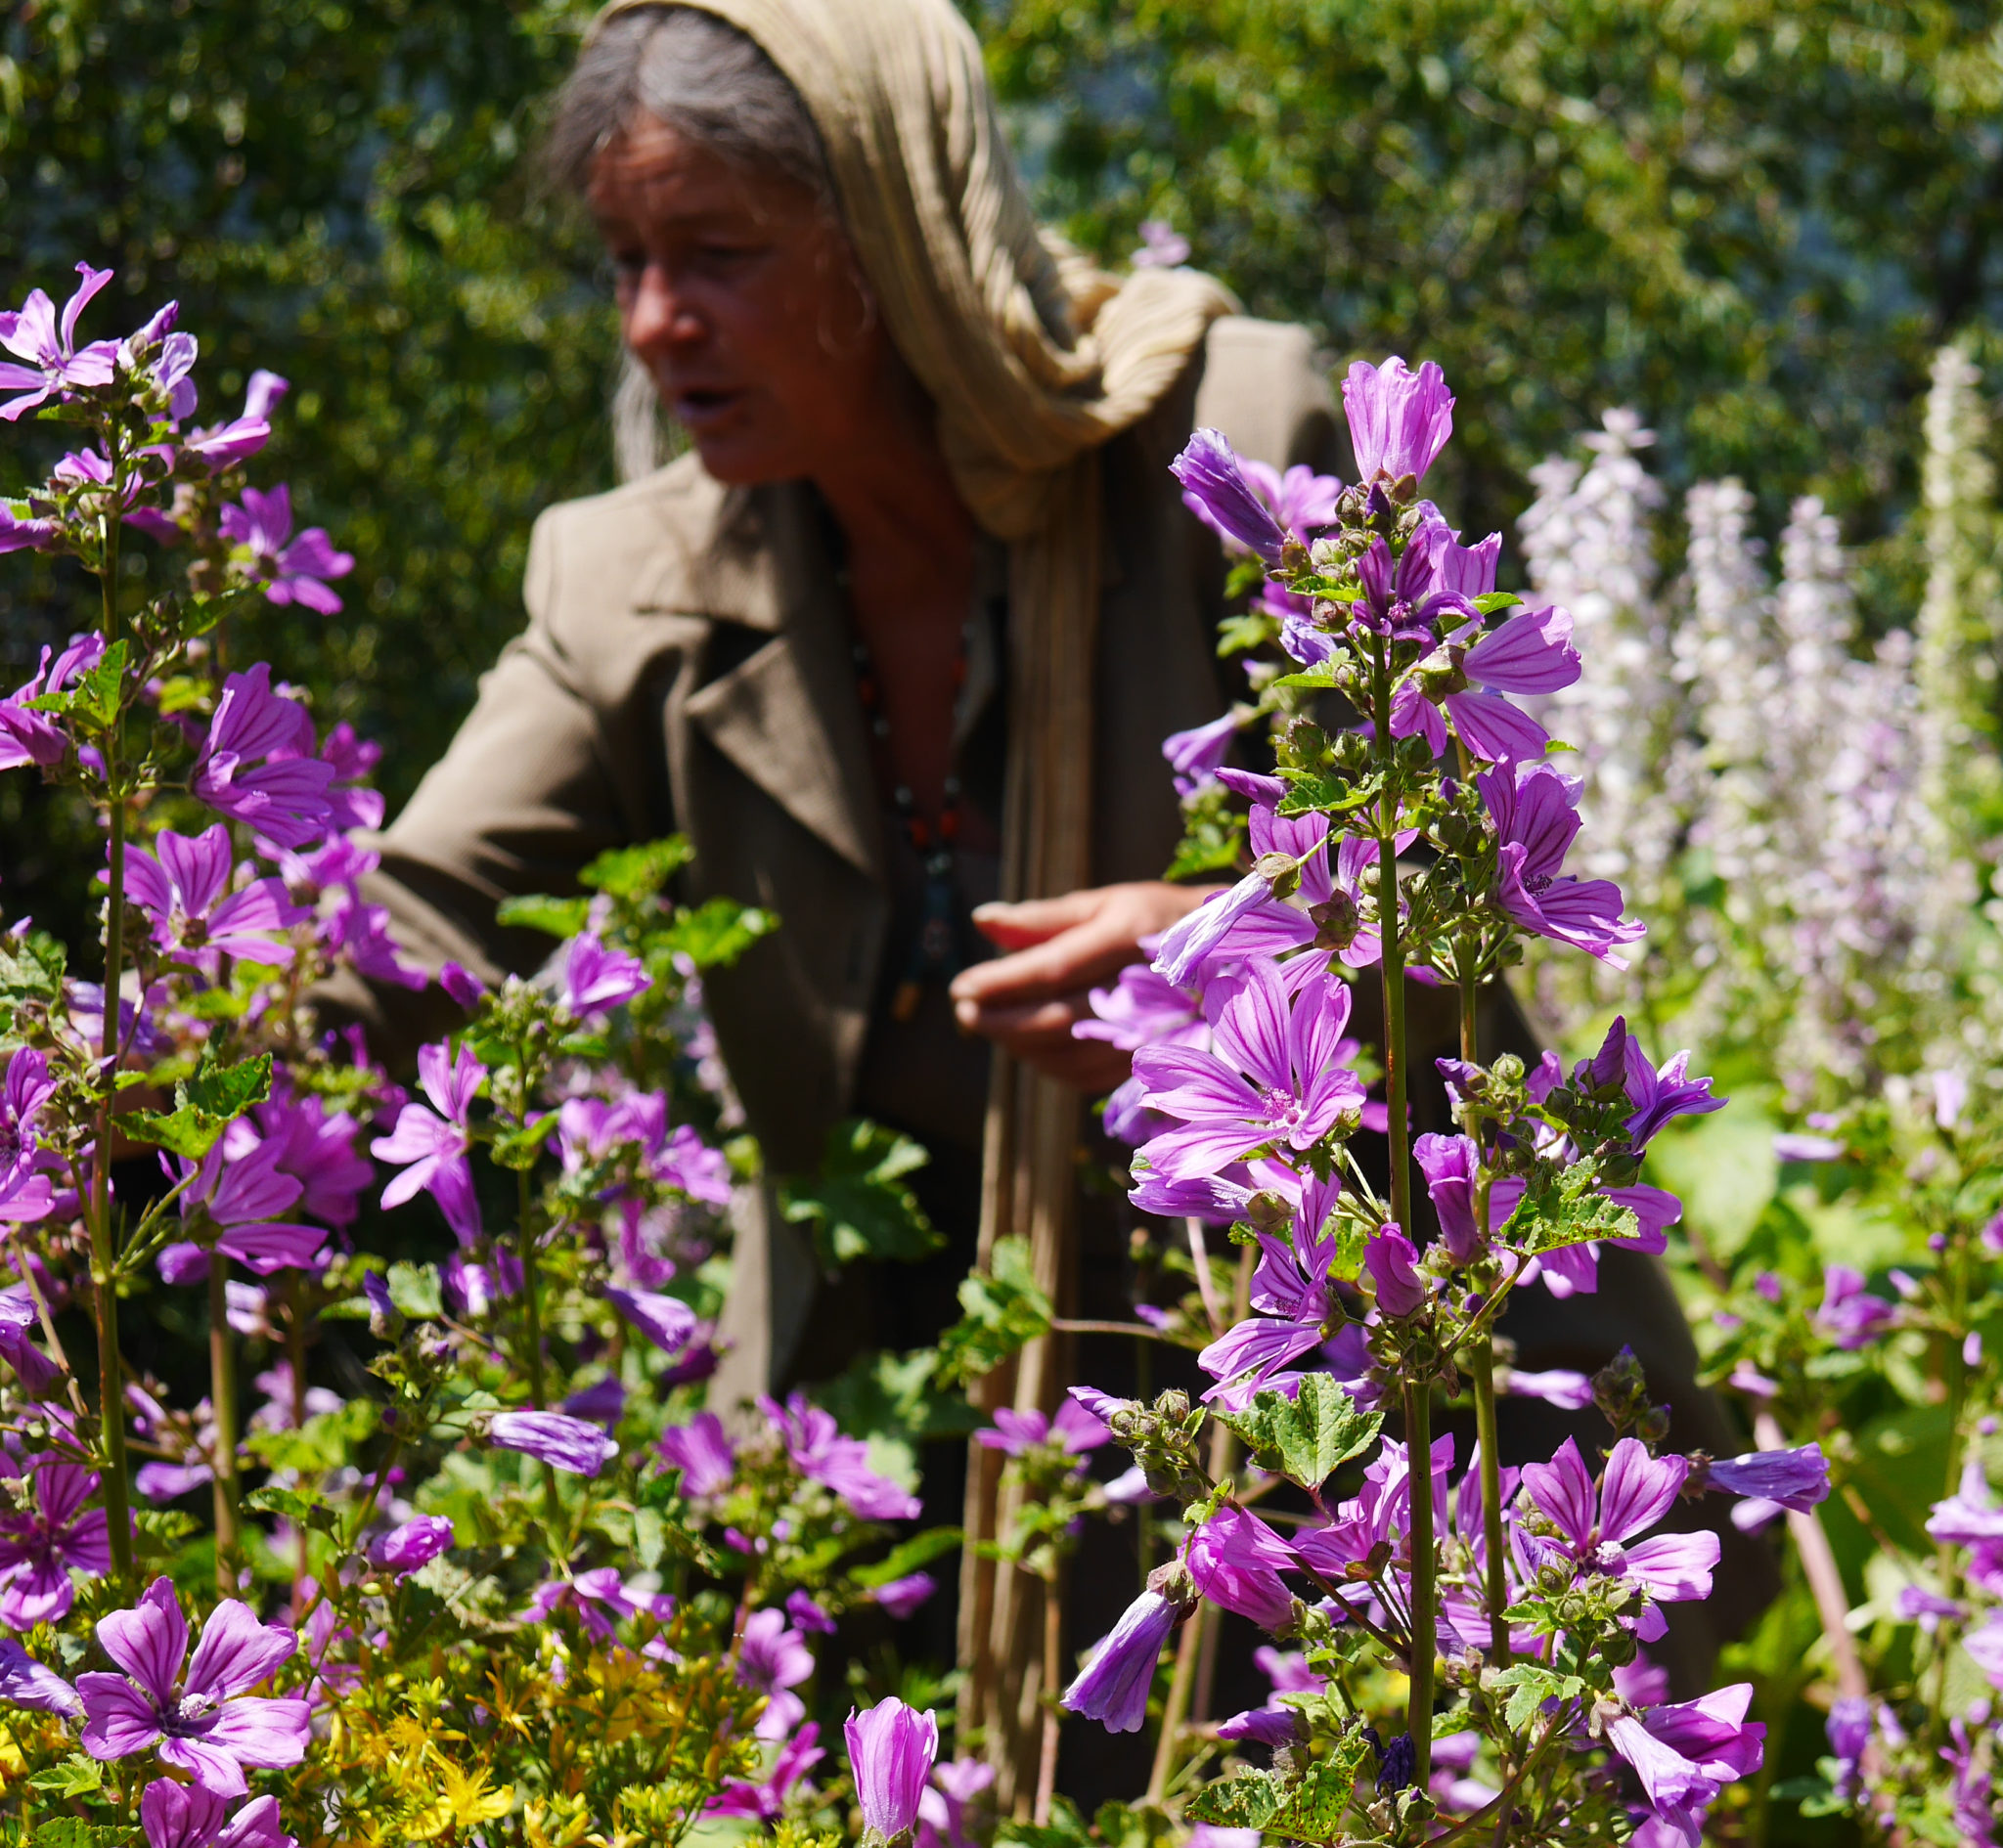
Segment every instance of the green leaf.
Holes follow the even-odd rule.
[[[36,1774],[28,1780],[32,1787],[49,1795],[61,1798],[69,1798],[100,1789],[103,1782],[103,1766],[98,1761],[73,1752],[61,1764]]]
[[[1272,1389],[1261,1390],[1245,1412],[1220,1414],[1223,1423],[1244,1441],[1253,1458],[1263,1469],[1276,1470],[1304,1488],[1315,1489],[1344,1462],[1360,1453],[1376,1440],[1383,1421],[1380,1413],[1363,1414],[1350,1395],[1327,1374],[1310,1372],[1302,1379],[1296,1400]]]
[[[1292,786],[1279,805],[1277,813],[1284,817],[1313,813],[1348,813],[1360,808],[1372,800],[1377,792],[1377,780],[1373,776],[1355,783],[1339,776],[1290,771],[1282,767],[1281,774],[1289,776]]]
[[[436,1318],[443,1313],[440,1279],[435,1266],[399,1260],[390,1264],[386,1280],[392,1303],[404,1315],[418,1319]]]
[[[634,1550],[637,1561],[643,1570],[651,1570],[658,1566],[665,1553],[666,1541],[666,1526],[660,1512],[652,1507],[640,1507],[634,1512]]]
[[[218,1065],[206,1048],[195,1073],[175,1085],[175,1108],[170,1114],[142,1109],[120,1117],[119,1124],[132,1139],[162,1147],[189,1160],[200,1160],[210,1152],[230,1122],[270,1097],[272,1059],[268,1052],[232,1066]]]
[[[1288,674],[1277,677],[1267,684],[1279,688],[1300,688],[1319,690],[1332,690],[1336,683],[1332,673],[1325,667]]]
[[[782,1214],[789,1222],[811,1224],[824,1257],[839,1265],[862,1259],[911,1261],[926,1257],[945,1244],[902,1177],[930,1160],[922,1147],[911,1138],[860,1118],[844,1122],[830,1132],[820,1174],[811,1180],[787,1182],[779,1190]]]
[[[857,1567],[850,1574],[857,1583],[868,1589],[874,1589],[915,1572],[931,1562],[962,1545],[964,1537],[962,1530],[956,1526],[943,1526],[923,1531],[899,1545],[880,1562]]]
[[[375,1432],[380,1422],[380,1406],[373,1399],[362,1397],[345,1402],[338,1410],[313,1417],[297,1430],[248,1431],[245,1446],[268,1469],[317,1475],[335,1470],[352,1461],[352,1453]]]
[[[1541,1664],[1521,1662],[1499,1672],[1495,1685],[1513,1689],[1504,1716],[1507,1724],[1519,1733],[1526,1728],[1546,1699],[1575,1699],[1583,1693],[1584,1683],[1579,1676],[1559,1674]]]
[[[588,863],[578,876],[582,884],[623,900],[636,901],[656,896],[672,875],[693,858],[693,850],[685,836],[675,835],[655,841],[604,852]]]
[[[62,944],[44,931],[33,931],[25,938],[0,937],[0,1003],[6,1003],[9,1015],[23,1001],[55,1002],[61,992],[67,955]]]
[[[1266,1826],[1271,1833],[1299,1842],[1328,1842],[1343,1837],[1343,1821],[1353,1799],[1356,1782],[1370,1748],[1358,1732],[1341,1739],[1327,1758],[1312,1763],[1299,1782],[1284,1791],[1278,1807]]]
[[[561,899],[546,895],[522,895],[502,900],[496,909],[496,920],[504,926],[537,930],[560,939],[576,936],[589,922],[590,900],[583,896]]]
[[[1481,594],[1472,599],[1477,610],[1485,617],[1491,614],[1519,605],[1525,600],[1516,594],[1505,591],[1496,591]]]
[[[1528,1190],[1500,1233],[1504,1243],[1536,1254],[1601,1239],[1630,1239],[1639,1235],[1639,1221],[1632,1210],[1597,1190],[1571,1195],[1562,1184],[1540,1192]]]
[[[1272,1774],[1256,1772],[1214,1782],[1201,1790],[1189,1805],[1189,1814],[1194,1820],[1220,1826],[1264,1829],[1280,1808],[1280,1794]]]
[[[106,729],[117,716],[123,692],[123,677],[130,644],[121,639],[108,649],[96,665],[65,689],[36,696],[23,703],[28,710],[75,717],[96,729]]]
[[[73,1818],[57,1818],[38,1824],[32,1838],[34,1848],[110,1848],[113,1844],[125,1844],[136,1839],[132,1830],[118,1826],[95,1825]]]
[[[1020,1238],[998,1239],[991,1254],[989,1273],[968,1275],[957,1288],[963,1318],[943,1334],[938,1344],[942,1384],[979,1377],[1019,1351],[1028,1342],[1048,1332],[1054,1314],[1049,1299],[1035,1280],[1028,1240]]]
[[[332,1534],[337,1529],[334,1512],[317,1498],[273,1485],[264,1485],[245,1496],[245,1506],[249,1510],[276,1515],[297,1526]]]
[[[698,968],[732,965],[756,942],[778,928],[779,918],[772,911],[717,897],[692,909],[679,912],[659,939],[672,950],[688,955]]]

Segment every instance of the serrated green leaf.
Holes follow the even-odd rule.
[[[1316,690],[1332,690],[1336,683],[1331,672],[1325,667],[1293,673],[1277,677],[1267,684],[1278,688],[1299,688]]]
[[[399,1260],[390,1264],[386,1280],[392,1303],[404,1315],[418,1319],[435,1318],[444,1313],[439,1274],[434,1266]]]
[[[34,1848],[111,1848],[111,1844],[124,1844],[135,1840],[133,1831],[118,1826],[94,1825],[75,1818],[57,1818],[37,1824],[32,1839]]]
[[[957,1288],[963,1313],[961,1320],[946,1331],[938,1344],[942,1385],[977,1378],[1019,1351],[1028,1342],[1048,1332],[1054,1314],[1049,1299],[1036,1282],[1027,1239],[1010,1237],[997,1241],[991,1254],[989,1273],[968,1275]]]
[[[55,1002],[61,993],[67,956],[64,946],[45,932],[33,931],[23,939],[0,936],[0,1002],[9,1004],[9,1012],[22,1001]]]
[[[273,1485],[266,1485],[252,1491],[245,1497],[245,1506],[252,1511],[269,1513],[281,1517],[294,1525],[332,1534],[337,1525],[334,1512],[318,1499]]]
[[[675,835],[659,840],[604,852],[588,863],[579,875],[582,885],[633,902],[659,894],[673,874],[693,858],[693,850],[685,836]]]
[[[779,920],[774,912],[720,897],[710,899],[698,907],[679,912],[660,938],[672,950],[689,956],[698,968],[731,965],[752,945],[778,928]]]
[[[185,1083],[176,1087],[176,1104],[192,1107],[207,1115],[230,1122],[270,1097],[272,1055],[264,1053],[231,1066],[216,1065],[207,1055]]]
[[[1328,1842],[1342,1838],[1344,1818],[1353,1798],[1357,1779],[1369,1752],[1368,1742],[1354,1733],[1340,1741],[1328,1757],[1311,1764],[1298,1782],[1284,1789],[1279,1805],[1266,1826],[1269,1832],[1298,1842]]]
[[[544,895],[520,895],[503,900],[496,909],[496,920],[504,926],[537,930],[560,939],[575,936],[587,926],[591,900],[582,896],[564,899]]]
[[[190,1160],[200,1160],[208,1154],[231,1122],[270,1096],[272,1060],[268,1052],[232,1066],[220,1065],[206,1048],[195,1072],[175,1084],[175,1110],[165,1113],[142,1109],[120,1116],[119,1125],[130,1138],[163,1148]]]
[[[267,1469],[318,1475],[339,1468],[350,1461],[354,1450],[374,1433],[380,1422],[380,1406],[367,1397],[350,1400],[335,1411],[313,1417],[297,1430],[260,1430],[247,1432],[245,1445]]]
[[[1604,1239],[1630,1239],[1639,1235],[1639,1221],[1633,1210],[1605,1194],[1590,1191],[1572,1199],[1554,1187],[1543,1192],[1527,1191],[1500,1233],[1502,1243],[1534,1254]]]
[[[1519,1662],[1497,1674],[1496,1685],[1514,1690],[1503,1714],[1506,1723],[1519,1733],[1528,1726],[1545,1700],[1552,1699],[1574,1699],[1583,1692],[1584,1684],[1579,1676],[1559,1674],[1540,1664]]]
[[[790,1222],[811,1225],[824,1255],[839,1265],[860,1260],[913,1261],[929,1255],[945,1243],[901,1178],[930,1160],[921,1146],[907,1136],[865,1120],[851,1120],[830,1131],[820,1174],[810,1179],[787,1182],[779,1190],[782,1214]]]
[[[1360,1412],[1353,1398],[1326,1373],[1308,1373],[1302,1380],[1295,1400],[1272,1388],[1260,1391],[1245,1412],[1219,1414],[1223,1423],[1238,1435],[1261,1468],[1275,1470],[1306,1489],[1316,1489],[1344,1462],[1360,1453],[1376,1440],[1383,1421],[1381,1414]]]
[[[1269,1773],[1256,1772],[1221,1781],[1201,1789],[1188,1808],[1192,1819],[1218,1826],[1265,1829],[1280,1808],[1280,1795],[1274,1778]]]
[[[28,1781],[33,1788],[55,1797],[68,1798],[100,1789],[103,1783],[103,1767],[101,1762],[73,1752],[59,1765],[35,1774]]]
[[[1373,800],[1377,791],[1377,778],[1371,777],[1353,783],[1342,777],[1288,770],[1282,767],[1282,772],[1293,784],[1278,806],[1278,814],[1284,816],[1322,813],[1351,813]]]
[[[854,1568],[850,1575],[865,1588],[873,1589],[910,1575],[943,1555],[960,1547],[965,1537],[957,1526],[943,1526],[923,1531],[894,1548],[882,1561]]]
[[[640,1507],[634,1513],[634,1548],[636,1560],[643,1570],[651,1570],[658,1566],[666,1549],[666,1526],[659,1510],[649,1507]]]

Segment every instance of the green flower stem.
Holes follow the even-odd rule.
[[[1411,1196],[1403,949],[1400,927],[1396,839],[1399,805],[1394,773],[1396,741],[1390,737],[1391,690],[1387,644],[1380,639],[1373,644],[1372,683],[1376,756],[1384,778],[1377,817],[1379,929],[1382,943],[1381,967],[1386,1024],[1385,1056],[1392,1219],[1409,1236]],[[1406,1438],[1410,1460],[1411,1642],[1407,1724],[1415,1754],[1414,1783],[1423,1791],[1429,1781],[1435,1648],[1435,1517],[1430,1460],[1430,1386],[1408,1384],[1405,1389]]]
[[[1490,1620],[1490,1660],[1498,1667],[1507,1663],[1510,1655],[1509,1628],[1504,1612],[1508,1605],[1501,1507],[1498,1423],[1493,1372],[1492,1323],[1466,1349],[1474,1386],[1480,1457],[1485,1551],[1485,1595]],[[1464,948],[1459,971],[1460,1056],[1465,1063],[1478,1064],[1478,997],[1470,957]],[[1490,1231],[1490,1190],[1485,1181],[1477,1186],[1474,1205],[1479,1244],[1486,1249]]]
[[[111,1183],[113,1137],[113,1089],[120,1049],[120,985],[123,955],[126,811],[122,791],[122,718],[115,717],[103,741],[108,795],[108,887],[101,1076],[107,1091],[98,1116],[91,1206],[91,1272],[100,1371],[100,1424],[104,1465],[101,1474],[113,1574],[119,1581],[130,1581],[134,1570],[116,1288],[117,1266]],[[100,515],[102,632],[108,649],[118,639],[117,582],[120,525],[114,512]],[[121,506],[125,461],[114,424],[108,422],[102,432],[111,467],[110,506]]]
[[[220,1251],[210,1252],[208,1279],[211,1400],[215,1426],[213,1494],[216,1524],[216,1561],[219,1591],[226,1597],[237,1592],[235,1568],[241,1552],[237,1460],[240,1426],[235,1358],[227,1312],[228,1260]]]
[[[548,1409],[544,1369],[539,1278],[532,1214],[532,1202],[529,1171],[517,1169],[517,1223],[522,1270],[527,1350],[526,1361],[532,1405],[538,1410]],[[554,1466],[546,1462],[543,1467],[545,1508],[554,1539],[562,1524],[561,1497]]]
[[[292,1428],[299,1430],[306,1422],[306,1336],[303,1301],[305,1283],[297,1271],[286,1272],[287,1345],[290,1371]],[[301,1524],[296,1535],[293,1601],[295,1607],[301,1600],[304,1580],[310,1575],[310,1530]]]

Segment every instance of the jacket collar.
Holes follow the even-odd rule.
[[[687,459],[664,471],[655,506],[664,528],[661,562],[643,577],[638,609],[690,615],[766,634],[770,640],[688,697],[689,717],[737,770],[861,872],[881,884],[885,874],[879,807],[863,714],[856,694],[847,625],[813,491],[796,482],[752,490],[723,489]]]

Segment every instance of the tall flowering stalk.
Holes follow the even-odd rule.
[[[1353,366],[1343,390],[1361,479],[1289,486],[1242,466],[1216,432],[1200,432],[1177,466],[1188,500],[1268,581],[1257,609],[1286,658],[1253,680],[1274,747],[1275,776],[1225,768],[1227,737],[1169,743],[1181,776],[1249,798],[1250,870],[1165,935],[1148,979],[1183,992],[1181,1011],[1136,978],[1095,1001],[1105,1032],[1137,1040],[1133,1090],[1109,1116],[1136,1138],[1135,1206],[1231,1222],[1254,1261],[1244,1316],[1198,1356],[1215,1383],[1197,1407],[1176,1392],[1148,1404],[1086,1395],[1159,1493],[1184,1503],[1184,1540],[1065,1695],[1074,1709],[1131,1728],[1166,1631],[1202,1603],[1240,1613],[1301,1650],[1305,1669],[1268,1712],[1225,1721],[1217,1736],[1300,1747],[1284,1762],[1203,1788],[1189,1812],[1201,1821],[1323,1841],[1420,1839],[1433,1830],[1526,1842],[1611,1824],[1620,1785],[1591,1768],[1603,1752],[1632,1768],[1656,1824],[1688,1835],[1722,1787],[1758,1764],[1762,1727],[1745,1722],[1749,1688],[1671,1707],[1633,1675],[1640,1647],[1664,1633],[1660,1606],[1708,1595],[1716,1536],[1654,1531],[1676,1501],[1705,1483],[1701,1462],[1660,1452],[1668,1423],[1627,1362],[1591,1385],[1571,1375],[1517,1381],[1496,1345],[1496,1320],[1513,1292],[1540,1281],[1560,1295],[1594,1289],[1601,1243],[1660,1252],[1679,1203],[1638,1178],[1647,1145],[1669,1121],[1720,1106],[1681,1054],[1658,1066],[1624,1021],[1576,1068],[1479,1058],[1478,998],[1536,937],[1624,969],[1640,934],[1613,882],[1567,869],[1581,825],[1579,782],[1547,758],[1546,718],[1581,673],[1571,613],[1494,591],[1499,538],[1466,546],[1420,487],[1451,434],[1453,402],[1436,366]],[[1547,1466],[1501,1468],[1496,1399],[1506,1385],[1576,1406],[1596,1395],[1619,1439],[1596,1471],[1569,1441]],[[1459,1132],[1411,1140],[1407,984],[1420,979],[1459,990],[1460,1057],[1443,1062]],[[1374,964],[1384,1002],[1383,1105],[1371,1106],[1348,1029],[1350,982]],[[1309,1495],[1313,1518],[1289,1536],[1253,1509],[1273,1474]],[[1466,1395],[1476,1410],[1478,1455],[1432,1435],[1435,1404]],[[1369,1113],[1389,1137],[1389,1186],[1379,1197],[1350,1148]],[[1372,1663],[1402,1671],[1407,1693],[1397,1720],[1368,1705],[1359,1674]],[[1224,839],[1217,795],[1185,786],[1197,845]],[[1243,1441],[1250,1474],[1198,1440],[1211,1419]],[[1179,1751],[1180,1668],[1164,1718],[1163,1754]]]

